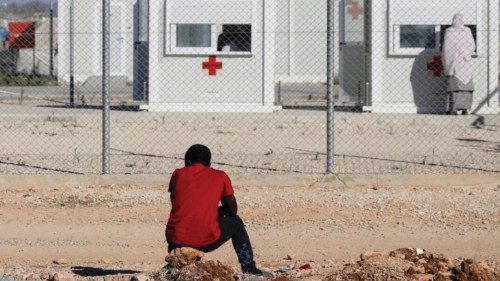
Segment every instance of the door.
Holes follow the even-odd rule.
[[[340,19],[341,23],[340,36],[340,101],[346,103],[360,105],[366,105],[366,56],[365,33],[365,18],[366,8],[363,0],[342,0],[340,4]]]
[[[124,68],[125,56],[125,35],[124,9],[123,5],[117,4],[111,4],[110,7],[110,72],[111,76],[124,76],[125,74]]]

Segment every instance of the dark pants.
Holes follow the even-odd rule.
[[[169,243],[168,250],[170,252],[177,248],[186,247],[190,247],[206,253],[211,252],[217,249],[227,242],[230,238],[242,268],[246,268],[255,267],[255,263],[253,259],[253,252],[249,237],[243,222],[239,216],[220,216],[218,219],[219,227],[221,231],[221,235],[216,241],[209,245],[201,247],[192,247],[188,245],[176,245]]]

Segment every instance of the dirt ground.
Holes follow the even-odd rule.
[[[263,268],[276,272],[283,268],[310,264],[314,270],[307,278],[314,280],[322,279],[330,272],[351,261],[358,260],[360,253],[382,250],[392,250],[404,247],[422,248],[435,253],[441,253],[451,258],[474,258],[494,268],[500,266],[500,174],[432,176],[387,176],[383,177],[351,176],[253,176],[232,174],[241,217],[246,223],[253,244],[257,262]],[[166,249],[163,231],[169,208],[166,184],[169,175],[119,176],[105,178],[81,176],[0,176],[0,270],[19,279],[33,280],[55,272],[82,269],[93,272],[126,272],[155,271],[163,266]],[[218,260],[237,270],[237,260],[229,244],[207,255],[207,259]],[[61,265],[53,264],[57,259]]]
[[[111,172],[115,174],[132,174],[167,173],[182,163],[182,157],[189,146],[195,143],[201,143],[210,147],[214,156],[214,165],[234,173],[324,173],[326,163],[326,110],[285,110],[269,113],[160,113],[113,110],[111,114]],[[456,116],[412,114],[380,114],[337,112],[335,116],[335,173],[408,174],[500,172],[500,160],[498,156],[500,149],[500,115],[484,115]],[[102,113],[99,109],[83,108],[69,109],[56,104],[40,106],[33,105],[1,104],[0,109],[0,174],[97,174],[101,172],[102,132]]]

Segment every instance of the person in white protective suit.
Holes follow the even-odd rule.
[[[451,27],[446,30],[443,49],[443,60],[445,73],[448,77],[448,81],[447,90],[448,94],[447,103],[447,111],[451,114],[457,114],[458,111],[462,111],[462,114],[467,114],[470,112],[472,105],[474,88],[473,79],[472,56],[475,51],[476,45],[471,30],[464,25],[463,14],[456,14],[453,19],[453,23]]]

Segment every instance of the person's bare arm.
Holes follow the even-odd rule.
[[[224,212],[231,216],[235,216],[237,215],[237,211],[238,209],[236,199],[234,195],[228,195],[230,196],[223,197],[221,198],[222,208],[223,212]]]

